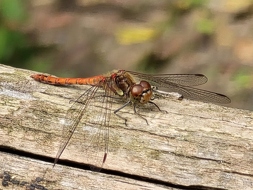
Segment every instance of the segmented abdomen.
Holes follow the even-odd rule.
[[[106,78],[105,77],[101,75],[96,76],[87,78],[60,78],[46,75],[40,74],[33,74],[35,75],[31,75],[31,79],[32,78],[37,81],[48,84],[57,85],[69,85],[73,84],[82,85],[97,85],[102,81]]]

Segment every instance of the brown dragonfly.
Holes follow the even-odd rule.
[[[162,88],[169,92],[177,92],[185,98],[200,101],[222,104],[230,103],[231,101],[228,97],[222,94],[204,90],[193,87],[203,84],[207,82],[207,77],[201,74],[160,74],[156,75],[146,74],[131,71],[121,70],[113,70],[112,72],[102,75],[95,76],[87,78],[61,78],[40,74],[35,74],[31,76],[34,80],[44,83],[54,85],[90,85],[91,87],[80,95],[78,99],[73,102],[66,115],[65,120],[67,124],[64,128],[62,141],[54,162],[55,165],[69,142],[76,129],[80,124],[82,118],[91,107],[95,105],[96,99],[99,99],[102,104],[100,117],[94,121],[92,125],[97,130],[95,134],[91,139],[90,145],[86,148],[87,152],[86,153],[88,161],[97,170],[101,169],[106,160],[108,152],[110,119],[111,113],[111,99],[115,97],[115,95],[124,99],[125,103],[119,108],[113,111],[120,117],[125,119],[116,113],[126,106],[132,103],[135,113],[142,117],[136,111],[136,106],[144,104],[152,104],[160,110],[160,108],[152,101],[154,98],[154,94],[159,94],[158,88]],[[97,95],[98,89],[103,89],[103,95]]]

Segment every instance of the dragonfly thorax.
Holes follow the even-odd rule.
[[[113,90],[117,95],[122,96],[126,98],[129,98],[130,90],[131,88],[135,83],[131,76],[129,76],[126,72],[120,71],[115,75],[112,75],[113,83],[111,90]]]

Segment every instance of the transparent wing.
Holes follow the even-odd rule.
[[[81,149],[83,152],[85,158],[85,162],[91,165],[91,168],[95,170],[100,170],[104,163],[105,162],[108,150],[109,136],[109,125],[110,113],[111,109],[108,109],[110,101],[108,99],[112,96],[108,96],[111,92],[107,90],[102,94],[97,92],[99,91],[99,86],[93,86],[86,91],[76,100],[74,102],[68,111],[65,117],[65,123],[63,129],[63,134],[61,144],[55,159],[54,164],[56,164],[61,155],[68,144],[74,133],[76,131],[80,132],[84,142],[80,143],[82,145]]]
[[[168,91],[173,92],[177,92],[182,95],[183,95],[184,98],[201,101],[208,102],[224,104],[230,103],[231,101],[227,96],[214,92],[204,90],[191,87],[178,85],[173,85],[175,86],[170,86],[168,89]],[[159,93],[158,91],[157,93]]]
[[[150,82],[151,85],[166,87],[172,83],[177,84],[188,86],[197,86],[206,83],[208,80],[206,76],[201,74],[162,74],[156,75],[146,74],[130,71],[126,71],[130,73],[134,76],[134,77],[139,79],[143,79],[149,82]]]
[[[144,80],[148,81],[151,85],[158,87],[162,87],[166,89],[167,91],[172,92],[176,92],[180,94],[184,97],[189,99],[207,102],[218,103],[226,104],[231,102],[231,100],[226,96],[225,95],[214,92],[198,89],[190,86],[195,86],[206,83],[208,79],[207,78],[207,77],[201,74],[172,74],[153,75],[145,74],[129,71],[129,73],[139,80]]]

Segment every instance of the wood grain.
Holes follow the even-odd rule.
[[[166,113],[153,110],[149,107],[138,110],[147,119],[149,126],[145,121],[134,114],[131,105],[124,108],[120,114],[128,120],[126,127],[125,122],[112,114],[110,126],[109,152],[103,170],[99,173],[83,169],[81,164],[86,162],[85,148],[87,144],[84,137],[90,130],[84,130],[80,127],[73,136],[70,143],[62,155],[60,159],[72,161],[81,167],[70,167],[60,163],[52,169],[52,163],[40,159],[39,155],[49,158],[54,158],[58,150],[61,141],[62,121],[71,104],[69,101],[79,97],[88,87],[60,87],[43,84],[33,81],[29,76],[35,72],[0,65],[0,172],[3,180],[4,170],[13,178],[33,184],[42,184],[45,189],[118,189],[122,187],[126,189],[231,189],[253,189],[253,112],[195,101],[185,100],[179,101],[175,97],[161,98],[153,101]],[[84,115],[85,120],[92,120],[98,113],[99,109],[94,109],[94,113]],[[9,182],[9,186],[5,186],[3,189],[19,188],[24,190],[28,185],[22,187]],[[43,182],[37,183],[35,179],[44,175],[47,169]],[[120,172],[116,175],[111,175],[102,171]],[[113,103],[113,109],[120,107],[120,103]],[[23,153],[27,153],[30,157],[26,157]],[[18,151],[17,155],[13,149]],[[137,180],[142,178],[146,180]]]

